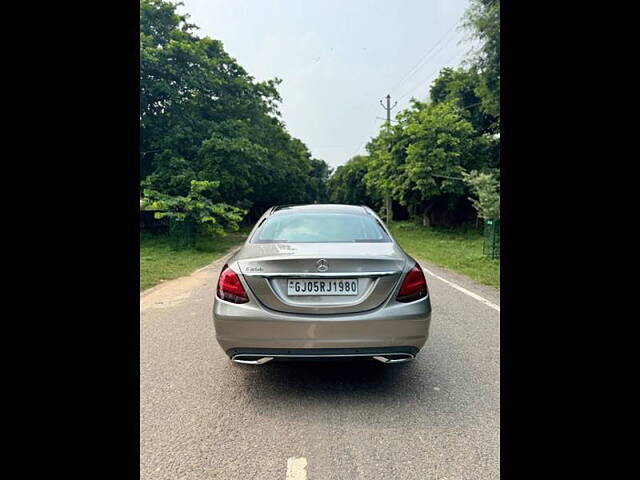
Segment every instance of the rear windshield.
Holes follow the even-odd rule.
[[[263,222],[253,236],[251,242],[256,243],[311,243],[360,242],[391,242],[390,238],[376,219],[368,215],[303,213],[305,214],[292,214],[273,217]]]

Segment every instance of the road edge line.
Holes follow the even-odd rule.
[[[500,312],[500,306],[493,303],[483,297],[452,282],[436,274],[427,268],[421,265],[424,271],[425,271],[430,275],[436,278],[467,295],[477,300],[491,308],[499,312]]]

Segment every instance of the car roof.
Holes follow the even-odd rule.
[[[285,215],[303,213],[337,213],[363,215],[371,215],[370,211],[368,207],[351,205],[337,204],[310,204],[306,205],[284,205],[272,207],[268,215]]]

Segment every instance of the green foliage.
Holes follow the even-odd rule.
[[[355,156],[344,165],[337,167],[335,171],[328,181],[329,201],[333,203],[356,205],[366,205],[372,208],[377,208],[380,202],[379,198],[373,195],[369,191],[365,182],[365,178],[369,170],[371,161],[371,157],[367,156]]]
[[[442,69],[429,90],[431,101],[435,104],[448,101],[453,101],[460,107],[465,117],[479,134],[490,133],[496,133],[497,121],[496,117],[485,112],[482,108],[482,99],[477,92],[483,82],[478,74],[476,69],[472,67],[469,69],[460,68],[456,70],[449,68]]]
[[[367,145],[371,158],[365,179],[369,190],[389,195],[401,204],[407,206],[411,215],[421,215],[425,224],[430,224],[430,218],[436,205],[447,204],[451,210],[459,207],[460,199],[465,199],[468,189],[462,178],[462,173],[471,169],[488,168],[494,164],[493,145],[491,137],[479,133],[474,126],[467,111],[459,105],[459,99],[450,97],[442,88],[438,92],[438,102],[426,103],[414,101],[412,107],[398,114],[398,124],[384,130]]]
[[[429,89],[430,102],[412,101],[412,106],[396,115],[397,125],[385,125],[378,134],[367,146],[370,158],[365,179],[369,192],[375,192],[378,197],[390,196],[394,200],[407,207],[412,218],[422,217],[423,225],[431,225],[434,212],[445,208],[451,212],[469,205],[468,200],[471,184],[464,181],[470,171],[498,170],[500,165],[499,115],[500,81],[500,67],[499,48],[500,42],[499,21],[500,7],[499,0],[472,0],[463,25],[474,39],[479,40],[480,48],[472,55],[470,68],[443,68]],[[500,198],[497,187],[491,196],[483,189],[483,200],[476,200],[484,205],[487,198]],[[493,216],[496,209],[487,207]]]
[[[391,226],[391,230],[394,237],[402,247],[412,256],[432,262],[437,265],[459,272],[481,283],[500,288],[500,261],[489,259],[483,255],[484,238],[480,230],[472,228],[426,228],[407,222],[394,222]]]
[[[447,177],[460,177],[466,167],[476,161],[474,143],[478,138],[472,124],[460,113],[460,108],[449,102],[435,104],[416,112],[411,121],[407,126],[407,131],[412,143],[407,147],[406,168],[407,175],[404,180],[403,190],[416,190],[423,201],[444,194],[450,193],[460,195],[464,194],[464,183]]]
[[[183,221],[187,224],[197,225],[200,230],[216,235],[224,235],[224,229],[238,230],[238,224],[246,213],[245,210],[222,203],[215,203],[209,198],[217,196],[217,190],[219,182],[192,180],[189,193],[185,196],[173,196],[150,189],[145,189],[141,205],[141,209],[156,210],[162,210],[155,214],[156,218],[168,217]]]
[[[469,198],[476,209],[480,218],[487,219],[491,219],[495,220],[500,218],[500,202],[499,183],[494,174],[490,173],[484,173],[473,170],[469,173],[463,173],[464,180],[472,189],[478,198]]]
[[[309,174],[308,185],[308,194],[305,203],[327,203],[329,200],[329,193],[328,180],[332,172],[332,170],[324,160],[311,159],[311,170]]]
[[[480,82],[475,91],[482,101],[481,109],[486,113],[499,119],[500,113],[500,0],[471,0],[471,5],[465,15],[464,26],[472,38],[480,41],[480,47],[474,54],[471,60],[473,65],[480,73]]]
[[[323,160],[312,160],[309,151],[303,143],[288,134],[279,118],[278,105],[281,99],[277,91],[278,79],[258,83],[232,58],[226,53],[220,41],[194,35],[195,26],[188,23],[188,17],[176,13],[176,4],[161,0],[141,0],[140,18],[141,92],[140,114],[141,134],[141,188],[178,198],[189,196],[192,182],[218,182],[218,187],[201,194],[222,209],[222,203],[237,206],[248,206],[257,213],[274,204],[320,201],[327,196],[324,185],[330,169]]]
[[[248,232],[245,228],[239,231],[230,233],[224,237],[202,234],[198,237],[195,248],[187,250],[175,250],[170,236],[141,232],[140,237],[140,291],[144,290],[164,281],[187,275],[199,268],[209,264],[217,258],[222,256],[232,248],[245,240]]]
[[[406,206],[412,216],[421,216],[426,225],[437,208],[458,209],[462,203],[469,209],[468,197],[473,188],[463,180],[468,172],[497,170],[500,164],[499,120],[500,68],[499,0],[471,0],[463,26],[480,45],[470,60],[470,68],[444,69],[430,87],[430,102],[413,101],[411,107],[397,114],[397,125],[387,126],[367,145],[368,155],[355,157],[332,173],[326,162],[312,158],[306,146],[287,132],[278,112],[280,97],[277,90],[280,79],[258,82],[224,51],[221,41],[194,35],[195,26],[188,23],[188,17],[176,13],[176,4],[161,0],[141,0],[140,19],[141,78],[141,188],[173,208],[174,214],[187,212],[187,205],[208,202],[204,211],[193,217],[201,225],[210,224],[215,232],[232,225],[239,207],[251,210],[251,218],[273,204],[326,202],[366,204],[378,209],[386,195]],[[200,200],[192,199],[194,181],[216,186],[199,192]]]
[[[390,128],[382,130],[377,138],[373,139],[367,146],[370,156],[369,168],[365,180],[368,189],[373,192],[378,192],[381,197],[389,195],[397,200],[401,200],[402,195],[400,188],[405,178],[403,166],[406,158],[407,136],[404,128],[405,123]]]

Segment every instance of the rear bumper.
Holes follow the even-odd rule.
[[[412,360],[418,352],[418,348],[411,346],[404,346],[400,347],[386,347],[348,348],[286,349],[280,348],[276,349],[258,348],[234,348],[227,351],[227,355],[235,362],[246,364],[263,364],[272,361],[308,361],[375,360],[385,363],[399,363]]]
[[[431,314],[429,297],[407,304],[395,302],[389,302],[376,310],[358,314],[336,315],[298,315],[270,311],[252,301],[246,304],[238,305],[215,299],[213,316],[217,340],[223,350],[232,358],[235,354],[248,352],[261,353],[276,349],[305,350],[312,354],[308,349],[390,349],[415,349],[415,353],[423,347],[428,337]]]

